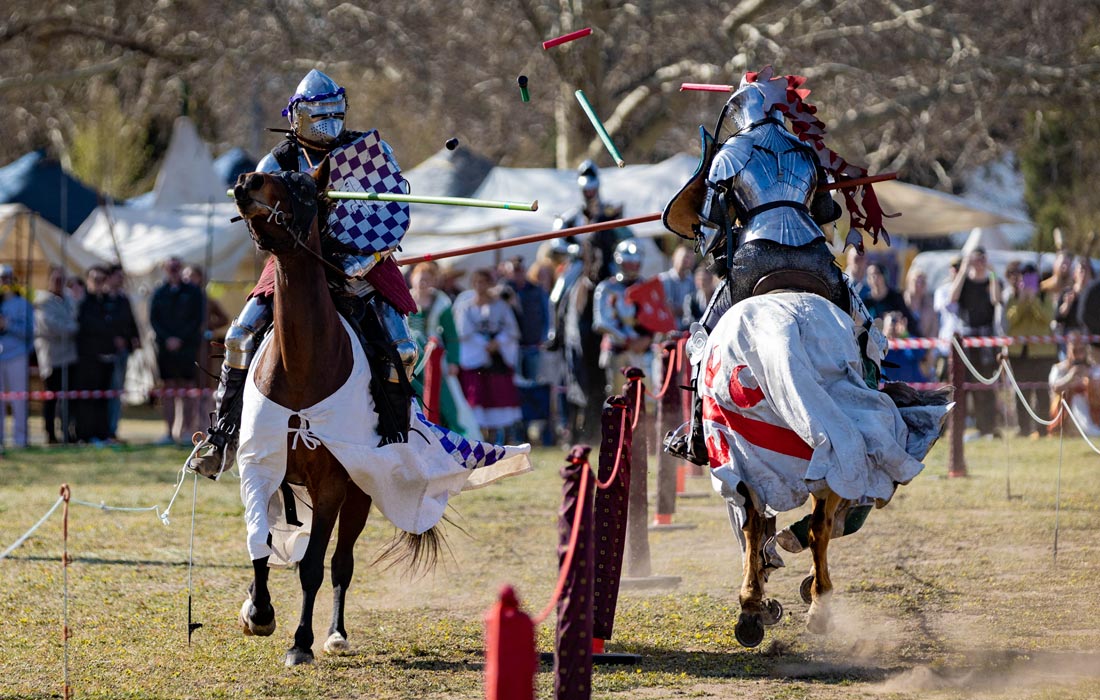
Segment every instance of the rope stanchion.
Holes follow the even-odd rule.
[[[591,447],[575,447],[561,473],[563,479],[562,502],[559,520],[559,557],[560,565],[557,627],[555,635],[554,676],[555,697],[559,700],[587,700],[591,694],[593,611],[592,587],[594,568],[594,555],[592,521],[592,499],[588,489],[590,467],[587,458]]]
[[[656,460],[656,512],[650,526],[650,530],[691,529],[694,525],[672,524],[678,498],[690,497],[685,488],[688,468],[685,462],[658,448]],[[680,416],[682,412],[682,392],[678,390],[663,394],[657,405],[656,425],[658,435],[663,436],[675,431],[680,424]],[[666,388],[673,373],[682,369],[681,359],[682,339],[668,341],[663,345],[662,360],[665,364],[666,378]],[[698,496],[705,497],[701,492]]]
[[[628,499],[631,477],[631,435],[625,431],[628,409],[625,397],[612,395],[605,403],[602,412],[602,437],[599,455],[599,468],[594,507],[595,516],[594,537],[596,563],[593,585],[593,652],[603,654],[603,643],[612,636],[621,576],[628,511]],[[618,439],[614,438],[618,424]]]
[[[535,700],[534,680],[538,670],[538,658],[535,642],[535,623],[521,609],[514,589],[510,585],[501,589],[498,602],[485,614],[485,651],[484,684],[486,700]]]
[[[967,473],[963,443],[966,424],[966,389],[963,383],[965,376],[965,370],[961,358],[963,354],[962,350],[957,343],[952,347],[949,359],[949,371],[951,383],[956,387],[954,398],[956,405],[950,416],[950,446],[947,465],[949,478],[965,477]]]

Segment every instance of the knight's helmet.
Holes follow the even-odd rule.
[[[290,122],[292,130],[298,138],[308,143],[324,147],[329,145],[343,133],[346,111],[346,100],[344,88],[337,85],[333,79],[314,68],[299,83],[294,94],[283,113]]]
[[[582,192],[588,197],[594,196],[598,191],[600,185],[599,180],[599,172],[597,167],[592,160],[585,160],[578,168],[578,174],[577,183]]]
[[[727,138],[763,121],[771,119],[783,124],[783,114],[775,105],[770,109],[766,109],[767,99],[763,88],[758,82],[748,82],[743,78],[739,87],[728,100],[724,106],[715,128],[715,139],[718,144],[724,143]]]
[[[639,277],[644,259],[644,254],[641,247],[636,239],[630,238],[618,243],[614,250],[613,259],[616,278],[621,282],[633,282]]]

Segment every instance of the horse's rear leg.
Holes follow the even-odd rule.
[[[764,636],[764,625],[776,623],[781,612],[777,614],[774,608],[776,604],[764,599],[764,586],[765,582],[763,548],[767,523],[767,519],[754,508],[749,498],[742,512],[746,520],[741,524],[743,557],[743,579],[739,598],[742,609],[735,627],[735,636],[742,645],[750,648],[759,645]]]
[[[830,624],[829,599],[833,587],[830,579],[827,561],[827,550],[833,529],[836,512],[842,499],[829,490],[824,497],[813,495],[812,500],[813,509],[810,523],[809,542],[813,557],[813,583],[811,587],[811,601],[807,623],[808,630],[813,633],[822,634],[828,631]]]
[[[345,501],[340,513],[337,540],[330,567],[333,584],[333,616],[328,638],[324,645],[324,650],[329,653],[342,653],[348,650],[347,635],[344,618],[346,596],[354,570],[354,545],[365,526],[371,505],[371,497],[367,495],[354,483],[349,481]]]
[[[294,644],[287,652],[285,662],[289,666],[312,662],[314,657],[312,649],[314,638],[312,621],[316,596],[323,580],[325,553],[345,495],[345,480],[334,477],[326,479],[322,476],[316,479],[322,482],[320,488],[309,488],[310,496],[314,506],[312,524],[308,546],[299,567],[299,576],[302,589],[302,604],[299,623],[294,636]]]

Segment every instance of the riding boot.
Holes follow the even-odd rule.
[[[186,467],[190,470],[213,479],[234,462],[242,414],[243,398],[247,370],[230,367],[223,363],[219,388],[215,394],[216,411],[211,414],[211,425],[206,435],[195,447],[187,461]]]

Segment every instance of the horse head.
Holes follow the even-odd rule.
[[[241,174],[238,178],[233,193],[241,218],[247,220],[250,235],[260,249],[278,254],[306,246],[311,234],[315,232],[319,207],[319,195],[327,189],[329,177],[329,163],[327,157],[313,172],[305,173],[288,171],[273,173],[256,172]]]

